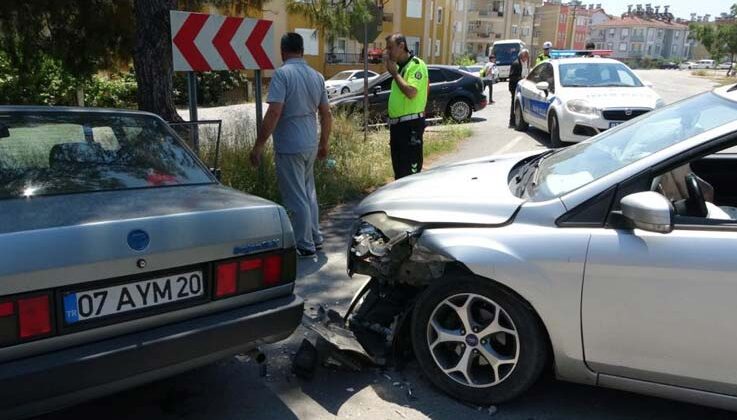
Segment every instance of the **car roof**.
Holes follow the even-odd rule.
[[[729,84],[724,86],[718,87],[713,90],[714,93],[723,98],[737,103],[737,84]]]
[[[572,57],[570,58],[558,58],[549,60],[549,62],[557,65],[564,64],[594,63],[624,64],[620,61],[615,59],[598,57]]]
[[[108,108],[86,107],[54,106],[22,105],[0,105],[0,114],[5,113],[17,112],[34,113],[93,113],[108,114],[127,115],[150,116],[161,118],[157,115],[149,112],[135,110]]]

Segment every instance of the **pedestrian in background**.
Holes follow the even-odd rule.
[[[263,151],[268,138],[273,134],[277,180],[283,203],[290,214],[298,255],[302,257],[312,257],[322,245],[323,237],[319,228],[319,215],[313,171],[315,159],[324,159],[328,154],[328,141],[331,129],[332,119],[323,76],[307,65],[303,58],[304,48],[303,38],[298,33],[287,33],[281,39],[282,66],[274,72],[269,87],[267,101],[269,105],[263,120],[261,132],[250,154],[250,160],[254,166],[260,165]],[[320,137],[318,141],[316,113],[320,115]]]
[[[493,54],[489,56],[489,61],[485,65],[483,69],[484,83],[485,86],[488,86],[489,93],[488,94],[488,100],[489,104],[494,104],[493,95],[493,86],[495,79],[497,71],[495,61],[497,60]]]
[[[509,121],[509,127],[515,127],[515,117],[514,113],[515,105],[515,94],[519,81],[527,75],[529,63],[529,51],[526,49],[522,49],[519,54],[517,59],[511,64],[508,82],[509,89],[511,96],[510,116]]]
[[[550,51],[552,47],[552,42],[548,41],[546,41],[543,45],[543,50],[538,56],[536,60],[535,65],[541,63],[550,59]]]
[[[395,33],[386,37],[386,47],[383,58],[387,70],[391,75],[392,79],[388,108],[390,131],[390,143],[392,163],[395,180],[421,171],[423,163],[423,137],[425,126],[424,111],[426,106],[429,85],[428,70],[424,61],[414,55],[408,50],[406,37],[400,33]]]

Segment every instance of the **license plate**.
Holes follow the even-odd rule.
[[[187,300],[204,295],[204,285],[201,271],[194,271],[175,275],[92,290],[67,294],[63,296],[64,318],[67,324],[73,324],[94,319],[153,307],[173,302]]]
[[[623,123],[624,122],[609,122],[609,128],[612,128],[619,125]]]

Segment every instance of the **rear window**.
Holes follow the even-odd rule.
[[[73,193],[209,183],[214,182],[207,170],[162,121],[152,116],[97,113],[44,113],[14,112],[0,114],[0,199],[41,195]]]

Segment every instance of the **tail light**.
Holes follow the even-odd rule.
[[[28,296],[28,295],[10,298],[0,302],[0,347],[24,341],[42,337],[51,334],[53,329],[52,316],[52,304],[49,293],[40,295]]]
[[[222,298],[294,282],[296,275],[296,252],[292,249],[284,252],[264,254],[220,262],[216,265],[215,298]]]
[[[45,295],[18,300],[19,335],[21,339],[26,339],[32,337],[46,334],[51,332],[51,313],[49,305],[49,297]]]

